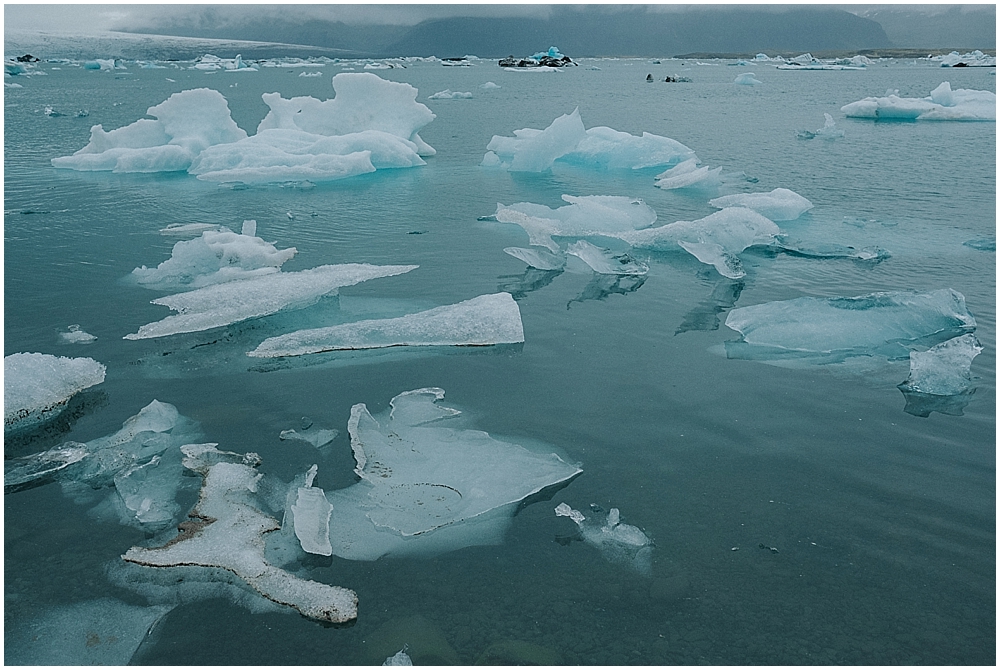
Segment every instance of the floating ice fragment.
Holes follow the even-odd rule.
[[[481,296],[462,302],[396,318],[369,320],[321,328],[298,331],[267,339],[247,355],[254,357],[296,356],[327,351],[365,349],[400,346],[483,346],[525,342],[519,308],[509,293],[499,293]]]
[[[291,509],[295,534],[301,544],[303,551],[308,553],[326,556],[333,555],[329,534],[329,524],[332,508],[322,489],[312,485],[318,468],[313,464],[306,477],[305,486],[298,487],[296,499]]]
[[[191,289],[278,272],[281,265],[292,258],[297,251],[294,247],[280,250],[256,235],[256,221],[248,220],[243,223],[243,232],[239,235],[226,228],[203,231],[200,237],[176,243],[171,253],[171,258],[161,263],[154,269],[143,266],[133,270],[131,276],[139,285],[158,290],[178,290]]]
[[[4,357],[4,433],[8,433],[32,427],[56,416],[64,409],[71,398],[81,391],[104,381],[107,367],[89,358],[67,358],[38,353],[16,353]]]
[[[910,351],[910,373],[908,379],[899,386],[902,390],[937,396],[948,396],[957,395],[968,391],[971,385],[971,369],[972,361],[983,349],[976,337],[970,333],[940,343],[923,352]]]
[[[717,186],[721,183],[721,167],[711,169],[706,166],[697,167],[698,158],[690,158],[665,171],[657,176],[654,186],[668,190],[693,187],[702,188]]]
[[[855,297],[823,298],[806,297],[733,309],[727,317],[726,325],[742,334],[742,341],[726,343],[727,357],[757,360],[805,359],[817,362],[837,362],[853,356],[883,356],[892,360],[910,356],[909,344],[929,346],[973,331],[977,323],[966,307],[963,295],[948,288],[925,293],[897,291],[876,293]]]
[[[394,266],[377,266],[366,264],[345,264],[341,265],[326,265],[298,272],[276,272],[239,281],[213,285],[153,300],[152,303],[166,306],[180,313],[156,322],[142,326],[137,333],[126,335],[123,339],[136,340],[206,330],[253,318],[270,315],[284,309],[295,309],[304,307],[344,286],[350,286],[366,280],[403,274],[419,267],[414,265]]]
[[[489,81],[479,86],[480,89],[489,90],[497,89],[501,88],[501,86],[491,81]]]
[[[524,262],[532,268],[540,270],[560,270],[565,266],[566,260],[564,255],[554,253],[543,247],[532,248],[506,247],[504,252]]]
[[[412,666],[413,664],[411,659],[406,652],[407,648],[404,644],[404,648],[391,657],[386,658],[382,665],[385,666]]]
[[[258,510],[254,495],[260,475],[249,465],[219,462],[204,469],[204,481],[198,502],[179,535],[159,548],[131,547],[123,557],[125,561],[153,568],[180,567],[184,566],[218,568],[231,572],[264,597],[278,604],[290,606],[309,618],[330,622],[344,622],[357,618],[357,596],[353,591],[299,578],[268,563],[264,556],[265,548],[264,535],[279,529],[278,521]]]
[[[746,207],[755,211],[773,221],[787,221],[796,219],[803,213],[813,207],[812,203],[802,196],[786,188],[777,188],[768,193],[733,194],[716,198],[709,201],[710,206],[722,209],[728,207]]]
[[[297,431],[293,429],[283,430],[279,435],[279,440],[295,440],[307,442],[317,448],[321,448],[327,445],[331,442],[339,435],[339,431],[335,429],[322,429],[318,427],[313,427]]]
[[[763,83],[763,82],[755,78],[754,73],[742,73],[735,78],[734,83],[741,85],[747,85],[751,86]]]
[[[470,546],[499,543],[521,500],[566,483],[582,471],[553,454],[531,451],[520,445],[495,439],[484,432],[439,426],[436,422],[458,415],[459,411],[434,404],[445,396],[443,389],[427,388],[402,393],[391,400],[390,411],[376,422],[363,403],[353,406],[348,428],[357,465],[354,472],[363,480],[349,488],[326,492],[335,509],[330,522],[330,536],[335,555],[354,560],[374,560],[383,555],[432,554]]]
[[[640,574],[647,576],[651,575],[651,560],[653,541],[638,528],[620,521],[620,514],[618,508],[612,508],[603,524],[596,520],[588,521],[582,513],[573,509],[567,503],[562,503],[555,508],[555,515],[569,517],[579,528],[584,541],[598,548],[608,560],[614,563],[630,566]]]
[[[470,99],[473,97],[471,92],[453,92],[449,89],[444,90],[428,96],[428,99]]]
[[[177,237],[191,237],[199,235],[206,231],[222,232],[229,229],[221,225],[202,223],[192,223],[188,224],[171,224],[159,231],[161,235]]]
[[[580,259],[595,272],[599,274],[631,276],[644,275],[648,272],[648,264],[635,260],[628,254],[616,254],[608,250],[596,246],[584,240],[579,240],[567,247],[566,253],[575,256]]]
[[[823,127],[815,131],[801,131],[796,135],[801,139],[812,139],[818,137],[825,140],[834,140],[843,137],[845,134],[844,130],[836,128],[835,122],[832,116],[828,113],[824,113],[825,123]]]
[[[69,325],[66,332],[59,333],[61,341],[68,344],[90,344],[96,341],[97,337],[82,330],[78,324]]]
[[[949,82],[942,82],[929,96],[922,98],[909,98],[899,97],[898,92],[887,92],[886,97],[870,97],[844,106],[840,109],[849,117],[896,120],[947,120],[970,121],[996,121],[996,95],[990,91],[967,89],[951,89]]]

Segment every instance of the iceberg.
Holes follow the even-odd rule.
[[[716,198],[709,201],[709,205],[721,209],[729,207],[745,207],[753,210],[773,221],[787,221],[796,219],[803,213],[813,207],[812,203],[807,199],[789,189],[777,188],[768,193],[733,194]]]
[[[964,54],[960,54],[955,50],[946,55],[937,57],[940,61],[942,67],[996,67],[996,57],[986,55],[981,50],[977,50]]]
[[[97,338],[93,335],[86,332],[81,329],[79,324],[73,324],[68,327],[66,332],[59,333],[59,337],[62,342],[68,344],[92,344]]]
[[[973,359],[984,350],[975,335],[970,333],[946,341],[936,345],[923,352],[910,351],[910,371],[908,379],[898,386],[904,391],[937,396],[951,396],[965,393],[971,386],[971,367]]]
[[[589,520],[580,512],[571,508],[568,504],[562,503],[555,508],[555,515],[569,517],[577,526],[584,542],[598,548],[610,562],[628,566],[643,576],[651,576],[652,568],[651,564],[653,541],[638,527],[620,522],[620,511],[616,508],[612,508],[603,522],[596,519]],[[601,511],[596,506],[592,506],[595,512]]]
[[[292,258],[297,251],[294,247],[279,251],[271,244],[256,236],[256,220],[245,220],[240,235],[226,228],[203,231],[200,237],[175,243],[170,258],[153,269],[142,266],[133,270],[131,278],[141,286],[158,290],[184,290],[278,272],[281,265]]]
[[[763,83],[763,82],[755,78],[754,73],[742,73],[735,78],[734,83],[741,85],[747,85],[751,86]]]
[[[635,260],[628,254],[616,254],[608,250],[596,246],[584,240],[579,240],[567,247],[566,253],[580,259],[596,273],[607,275],[632,276],[640,276],[648,273],[648,264]]]
[[[400,346],[484,346],[525,342],[519,307],[508,292],[481,296],[459,303],[396,318],[368,320],[316,329],[302,330],[267,339],[247,355],[264,358],[303,355],[329,351],[367,349]]]
[[[475,545],[500,543],[505,530],[520,504],[528,498],[569,482],[583,471],[552,453],[535,452],[515,443],[500,440],[480,431],[448,427],[439,424],[460,414],[458,410],[435,404],[445,396],[440,388],[425,388],[402,393],[391,400],[389,412],[376,420],[362,403],[352,407],[348,428],[360,482],[348,488],[326,492],[335,512],[330,519],[330,536],[334,554],[350,560],[375,560],[384,555],[428,555]]]
[[[617,196],[581,196],[563,195],[562,199],[569,204],[553,210],[545,206],[532,203],[516,203],[508,206],[498,203],[495,217],[498,222],[518,224],[528,233],[530,244],[546,248],[554,253],[559,252],[559,246],[552,240],[552,236],[563,236],[576,237],[629,231],[650,226],[656,221],[657,214],[642,199]]]
[[[706,166],[698,167],[698,158],[690,158],[680,163],[656,176],[657,181],[653,185],[659,188],[668,190],[693,187],[702,188],[718,186],[721,182],[721,167],[711,169]]]
[[[990,91],[967,89],[951,89],[949,82],[943,82],[925,98],[905,98],[889,91],[885,97],[870,97],[844,106],[840,109],[849,117],[883,120],[996,121],[996,94]]]
[[[480,89],[488,90],[492,90],[501,88],[501,86],[491,81],[489,81],[479,86]]]
[[[208,463],[194,456],[184,464],[202,475],[204,479],[198,503],[189,515],[189,521],[181,525],[180,534],[158,548],[132,547],[121,557],[127,562],[152,568],[182,567],[189,571],[205,568],[217,568],[232,573],[260,595],[277,604],[292,607],[308,618],[333,623],[341,623],[357,618],[357,595],[351,590],[303,579],[270,564],[265,558],[265,535],[279,529],[280,524],[257,507],[255,494],[260,476],[253,465],[227,462]]]
[[[417,269],[416,265],[378,266],[366,264],[344,264],[340,265],[326,265],[298,272],[266,274],[239,281],[212,285],[190,291],[156,299],[151,303],[165,306],[180,313],[141,327],[138,332],[127,335],[123,339],[136,340],[206,330],[272,314],[285,309],[298,309],[312,304],[323,296],[336,292],[340,287],[349,286],[371,279],[398,275]]]
[[[844,130],[836,128],[835,122],[832,116],[828,113],[824,113],[825,123],[823,127],[815,131],[802,130],[797,133],[798,139],[813,139],[818,137],[828,141],[842,138],[845,134]]]
[[[473,96],[471,92],[453,92],[449,88],[428,96],[428,99],[432,99],[436,100],[441,99],[471,99]]]
[[[819,298],[805,297],[732,309],[725,324],[742,335],[741,341],[725,343],[728,358],[770,361],[797,359],[820,363],[839,362],[853,356],[881,356],[892,360],[909,358],[911,346],[930,346],[975,330],[976,321],[966,308],[964,296],[950,288],[924,293],[900,291],[874,293],[856,297]]]
[[[4,358],[4,434],[11,433],[36,426],[56,416],[65,409],[70,399],[81,391],[103,382],[105,378],[106,366],[89,358],[67,358],[38,353],[15,353]]]
[[[489,143],[482,164],[488,167],[501,167],[510,171],[539,172],[550,170],[557,161],[592,169],[636,169],[671,166],[694,156],[694,151],[675,140],[645,132],[639,137],[606,127],[585,129],[578,108],[573,113],[558,117],[544,130],[526,128],[514,131],[514,137],[494,136]]]

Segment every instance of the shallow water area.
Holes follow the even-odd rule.
[[[286,483],[318,463],[317,485],[329,492],[357,483],[347,426],[352,406],[362,402],[376,416],[403,391],[439,386],[465,426],[510,441],[546,446],[584,473],[520,507],[500,544],[464,548],[435,556],[356,561],[306,554],[285,569],[305,579],[353,589],[359,598],[357,621],[333,628],[286,611],[252,611],[221,591],[174,600],[132,657],[134,664],[380,664],[407,643],[415,663],[469,663],[516,652],[567,665],[995,664],[996,131],[994,122],[879,122],[844,117],[841,106],[891,89],[918,98],[947,80],[953,89],[996,90],[992,68],[943,68],[931,61],[879,61],[862,70],[789,71],[754,62],[755,86],[733,83],[746,69],[720,61],[581,59],[581,65],[538,76],[475,59],[469,68],[414,61],[375,74],[412,85],[436,116],[419,134],[437,153],[421,165],[317,184],[217,185],[185,173],[121,174],[54,169],[49,160],[80,150],[97,122],[109,130],[130,124],[175,92],[208,86],[225,96],[235,122],[251,135],[268,110],[261,93],[332,98],[335,73],[365,70],[363,60],[241,73],[190,69],[186,62],[105,71],[41,62],[45,76],[7,77],[23,86],[5,89],[5,354],[32,352],[93,359],[107,366],[106,377],[65,421],[30,439],[6,440],[5,459],[109,435],[154,399],[173,405],[224,451],[259,453],[262,473]],[[962,293],[983,350],[972,362],[970,393],[927,413],[905,411],[908,361],[854,357],[843,364],[782,367],[724,357],[725,343],[740,337],[724,325],[730,309],[777,301],[943,289]],[[707,217],[712,197],[789,188],[814,207],[779,228],[800,244],[883,248],[891,254],[881,261],[807,257],[754,246],[739,254],[746,276],[730,280],[682,250],[629,252],[650,269],[640,277],[599,275],[581,264],[536,271],[503,249],[529,246],[523,228],[486,219],[502,204],[535,203],[556,209],[567,195],[639,197],[658,214],[655,226]],[[206,223],[236,229],[248,218],[265,241],[299,250],[281,270],[294,273],[325,264],[419,265],[415,271],[352,285],[307,307],[197,333],[134,341],[122,337],[171,313],[150,300],[166,295],[125,281],[134,268],[166,261],[177,238],[159,232],[172,224]],[[58,620],[70,605],[127,612],[161,604],[123,585],[120,555],[152,536],[100,516],[53,484],[5,494],[5,660],[21,659],[26,626]],[[669,136],[694,150],[703,165],[746,176],[710,190],[655,188],[659,168],[605,171],[561,164],[539,174],[480,167],[491,137],[546,126],[577,107],[585,127]],[[500,292],[515,296],[523,325],[524,345],[327,353],[274,362],[245,356],[265,339],[297,330],[409,314]],[[603,519],[613,507],[654,542],[648,576],[609,561],[552,510],[560,503]],[[303,427],[303,417],[340,434],[323,449],[278,435]],[[822,127],[829,112],[844,137],[804,140],[797,133]],[[85,345],[60,338],[71,323],[97,338]],[[471,92],[472,98],[429,99],[443,90]],[[185,512],[196,503],[191,489],[177,498]],[[585,238],[620,252],[607,238]]]

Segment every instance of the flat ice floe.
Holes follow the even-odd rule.
[[[15,353],[4,358],[4,433],[14,432],[40,424],[58,415],[64,409],[71,398],[81,391],[100,383],[105,380],[106,366],[89,358],[67,358],[38,353]]]
[[[908,358],[912,346],[930,346],[973,331],[977,324],[966,308],[964,296],[950,288],[924,293],[899,291],[875,293],[856,297],[821,298],[806,297],[732,309],[725,324],[742,335],[741,341],[726,343],[727,357],[767,361],[798,359],[821,363],[842,361],[852,356],[880,356],[891,359]]]
[[[552,487],[567,483],[582,471],[552,453],[540,453],[511,442],[501,441],[481,431],[448,427],[440,423],[461,413],[457,410],[435,404],[445,396],[440,388],[425,388],[399,394],[390,403],[390,410],[376,421],[363,403],[353,406],[348,427],[356,464],[355,473],[363,480],[348,488],[326,492],[334,510],[330,520],[330,538],[334,555],[353,560],[374,560],[384,555],[433,554],[469,546],[500,543],[511,518],[523,500]]]
[[[566,503],[562,503],[555,508],[555,515],[569,517],[578,527],[584,542],[598,548],[610,562],[628,566],[640,574],[647,576],[651,574],[651,563],[653,544],[652,540],[638,528],[620,521],[620,511],[616,508],[612,508],[603,521],[596,518],[587,519],[581,512],[573,509]]]
[[[234,282],[213,285],[153,300],[153,304],[163,305],[180,313],[141,327],[138,332],[124,336],[130,340],[145,339],[181,333],[196,332],[273,314],[284,309],[293,309],[308,306],[323,296],[332,294],[340,288],[371,279],[401,274],[417,269],[416,265],[378,266],[366,264],[345,264],[341,265],[326,265],[298,272],[278,272]]]
[[[910,98],[900,97],[897,91],[890,91],[883,97],[870,97],[844,106],[840,109],[849,117],[887,120],[996,121],[996,94],[990,91],[967,89],[951,89],[949,82],[943,82],[925,98]]]
[[[240,234],[220,226],[216,229],[203,231],[196,239],[177,242],[172,249],[171,258],[161,263],[155,268],[139,267],[132,271],[131,278],[141,286],[158,290],[175,290],[194,289],[213,284],[245,279],[250,277],[278,272],[281,265],[292,258],[296,252],[295,247],[280,250],[256,235],[256,220],[245,220]]]
[[[585,129],[578,109],[571,113],[558,117],[544,130],[526,128],[514,131],[514,137],[494,136],[489,143],[481,165],[485,167],[499,167],[512,171],[540,172],[550,169],[557,162],[595,169],[637,169],[672,166],[695,155],[691,149],[673,139],[645,132],[639,137],[607,127]],[[552,68],[525,68],[529,70],[555,70]]]
[[[946,341],[936,345],[923,352],[915,351],[910,352],[910,373],[908,379],[899,387],[906,391],[937,396],[951,396],[966,392],[971,386],[971,370],[972,360],[984,349],[975,336],[970,333]]]
[[[483,346],[524,342],[523,329],[518,305],[507,292],[476,297],[466,301],[396,318],[368,320],[322,328],[298,331],[267,339],[247,355],[253,357],[297,356],[328,351],[365,349],[402,346]]]
[[[773,221],[787,221],[797,219],[800,215],[813,207],[812,203],[807,199],[791,190],[784,188],[777,188],[768,193],[733,194],[716,198],[709,201],[711,206],[721,209],[729,207],[746,207],[755,211]]]

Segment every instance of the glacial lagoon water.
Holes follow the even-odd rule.
[[[535,662],[581,664],[995,664],[996,134],[994,122],[882,122],[845,118],[841,106],[897,88],[901,96],[923,97],[938,86],[995,91],[993,68],[952,69],[928,60],[878,62],[860,71],[790,71],[759,63],[583,59],[580,66],[546,74],[504,71],[490,60],[459,68],[421,61],[375,74],[414,86],[437,117],[419,133],[438,152],[421,167],[387,170],[322,184],[217,185],[184,173],[112,174],[53,169],[50,161],[85,146],[91,125],[125,127],[177,91],[209,86],[223,94],[237,124],[251,135],[267,111],[261,93],[332,98],[331,77],[363,62],[242,72],[194,70],[189,63],[163,63],[167,69],[87,70],[74,63],[39,63],[45,75],[6,77],[4,146],[5,350],[93,358],[107,366],[106,381],[81,394],[61,420],[40,433],[5,440],[5,459],[112,434],[154,399],[173,405],[222,450],[260,454],[260,472],[286,483],[318,463],[317,484],[329,492],[358,482],[347,428],[352,406],[363,402],[376,417],[401,392],[439,386],[467,426],[519,444],[541,444],[584,472],[522,505],[499,544],[365,562],[308,554],[286,567],[300,577],[356,591],[358,620],[332,627],[286,611],[251,611],[224,592],[170,585],[144,595],[122,585],[121,556],[132,546],[156,544],[153,535],[94,508],[107,493],[51,484],[5,494],[5,662],[113,662],[151,664],[379,664],[406,645],[415,663]],[[713,197],[786,188],[809,199],[814,208],[779,227],[801,246],[879,247],[890,255],[874,259],[821,258],[752,247],[739,255],[746,276],[730,280],[685,252],[632,251],[650,269],[642,276],[608,276],[570,262],[564,271],[533,270],[503,249],[529,244],[521,227],[489,220],[501,202],[563,206],[562,195],[639,197],[657,213],[657,225],[709,216]],[[908,378],[908,361],[860,355],[842,364],[776,365],[726,356],[726,344],[740,339],[725,323],[729,310],[775,301],[944,289],[962,293],[984,351],[972,360],[971,389],[957,399],[908,399],[896,386]],[[250,218],[265,241],[299,250],[283,272],[337,263],[420,266],[410,273],[363,282],[308,308],[198,333],[134,341],[122,338],[170,313],[149,300],[165,295],[125,281],[134,268],[166,261],[178,238],[160,234],[169,225],[205,223],[238,230]],[[558,164],[544,173],[520,173],[479,166],[492,136],[547,125],[578,108],[585,126],[667,136],[695,150],[702,164],[739,177],[713,190],[655,188],[660,169],[598,169]],[[524,345],[338,352],[274,361],[245,356],[267,338],[303,328],[412,313],[499,292],[513,294],[523,320]],[[647,570],[609,559],[554,510],[561,503],[600,520],[618,508],[622,522],[653,541]],[[284,430],[339,430],[328,446],[278,438]],[[823,126],[830,113],[843,137],[802,139]],[[177,497],[185,512],[196,502],[197,477]],[[97,338],[88,343],[60,337],[72,324]],[[471,92],[472,98],[430,99],[444,90]],[[747,71],[761,84],[735,84]]]

